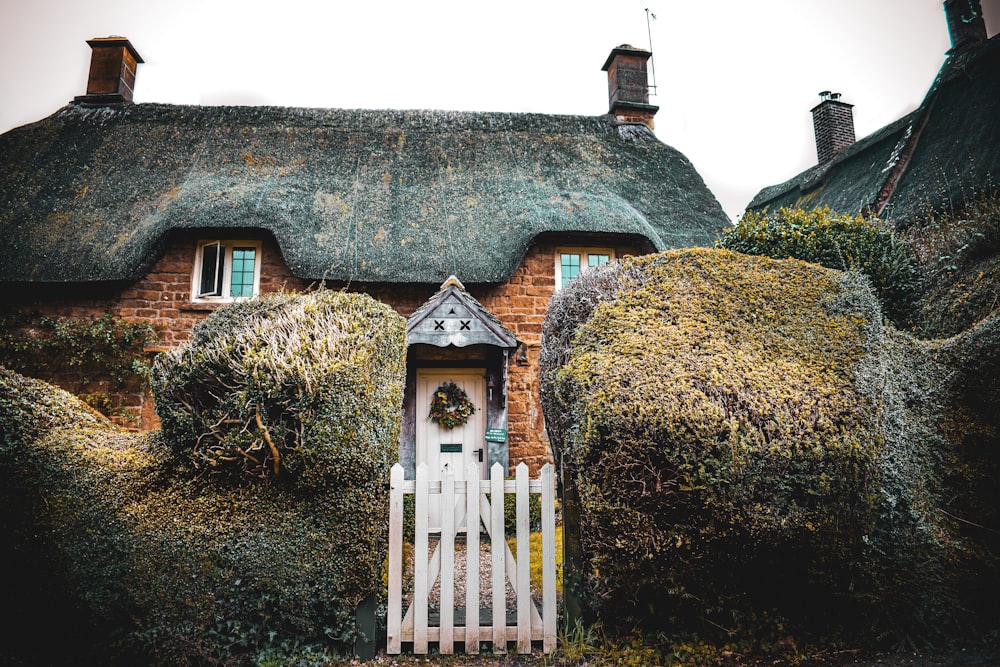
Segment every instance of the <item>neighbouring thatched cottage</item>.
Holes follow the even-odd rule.
[[[409,467],[425,459],[436,469],[478,459],[486,464],[526,461],[534,468],[550,458],[538,396],[540,329],[552,294],[579,272],[621,256],[711,243],[728,219],[688,159],[656,138],[650,128],[656,108],[647,102],[646,51],[623,45],[613,50],[603,68],[609,73],[610,112],[594,117],[504,113],[183,106],[132,103],[132,91],[139,55],[126,38],[92,39],[93,56],[88,92],[49,117],[0,136],[0,294],[0,312],[29,308],[51,315],[85,318],[107,312],[154,324],[165,347],[181,344],[197,322],[226,302],[278,290],[305,290],[318,285],[368,292],[410,318],[408,366],[401,459]],[[463,388],[477,409],[466,425],[446,429],[427,418],[433,393],[451,381]],[[133,399],[146,427],[157,424],[149,399]]]
[[[766,209],[828,207],[840,213],[875,214],[902,227],[927,210],[959,206],[969,198],[1000,187],[1000,35],[988,39],[980,0],[948,0],[943,4],[952,45],[932,86],[917,109],[856,142],[851,104],[842,101],[837,93],[823,91],[820,102],[812,111],[819,163],[783,183],[763,188],[748,205],[748,210],[760,212]]]

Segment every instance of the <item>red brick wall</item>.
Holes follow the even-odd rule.
[[[187,340],[194,325],[219,306],[212,304],[196,304],[190,302],[191,282],[196,242],[190,239],[176,241],[167,248],[163,256],[142,279],[118,293],[107,297],[68,300],[50,299],[4,306],[5,309],[22,308],[57,317],[98,317],[109,311],[118,317],[149,322],[156,330],[161,348],[174,347]],[[82,387],[79,372],[67,370],[42,378],[70,391],[82,394],[106,393],[110,395],[112,420],[125,426],[151,429],[159,426],[153,401],[148,393],[133,388],[115,392],[107,382],[95,382]],[[277,246],[272,240],[264,240],[262,246],[261,292],[283,290],[302,290],[308,287],[308,283],[292,276],[281,256]]]
[[[525,346],[509,364],[508,417],[509,451],[511,466],[524,460],[534,472],[553,458],[545,433],[539,393],[540,377],[539,358],[542,326],[550,299],[555,290],[555,242],[541,241],[531,246],[509,282],[493,286],[467,285],[468,291],[518,336]],[[214,310],[218,305],[190,303],[191,278],[195,253],[195,240],[178,240],[169,246],[162,257],[145,277],[116,295],[101,299],[34,302],[30,307],[49,315],[78,317],[99,316],[108,311],[123,318],[149,321],[157,330],[163,348],[175,347],[188,339],[193,326]],[[365,292],[394,308],[400,315],[407,317],[437,291],[438,285],[355,285],[351,289]],[[306,290],[313,283],[292,276],[273,239],[262,242],[261,293]],[[141,416],[141,428],[156,428],[158,424],[152,399],[135,391],[113,397],[115,404]],[[50,378],[57,384],[72,391],[79,387],[69,375]],[[617,245],[615,249],[616,256],[640,252],[635,245]],[[607,246],[566,239],[558,244],[578,247],[584,245]]]

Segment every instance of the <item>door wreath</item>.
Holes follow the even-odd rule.
[[[474,414],[475,408],[464,390],[453,382],[446,382],[439,386],[433,394],[430,407],[429,418],[443,427],[449,429],[466,424],[470,415]]]

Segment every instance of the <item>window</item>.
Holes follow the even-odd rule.
[[[583,271],[605,264],[614,259],[614,250],[606,248],[557,248],[556,252],[555,273],[557,290],[565,286]]]
[[[197,246],[192,284],[192,301],[231,301],[235,299],[252,297],[258,294],[259,290],[261,245],[259,241],[215,241],[200,241]]]

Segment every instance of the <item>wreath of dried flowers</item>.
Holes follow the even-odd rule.
[[[449,429],[465,424],[476,409],[463,389],[452,382],[445,382],[434,391],[430,407],[429,418],[443,427]]]

